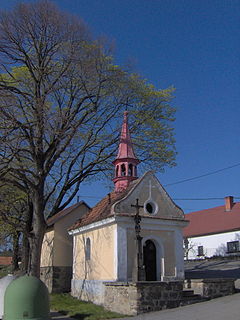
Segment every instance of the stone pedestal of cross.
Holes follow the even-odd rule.
[[[140,221],[141,223],[141,217],[139,214],[139,209],[144,207],[141,205],[139,205],[139,199],[136,199],[136,203],[134,206],[132,203],[131,207],[135,207],[136,209],[136,213],[134,217],[136,238],[135,237],[136,243],[136,252],[133,270],[132,275],[132,281],[134,282],[141,281],[145,281],[146,276],[145,275],[145,270],[143,265],[143,261],[142,242],[142,238],[140,234],[141,230]]]

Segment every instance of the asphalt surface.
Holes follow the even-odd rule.
[[[50,314],[52,320],[77,320],[69,317],[70,316],[60,314],[60,313],[52,311]]]
[[[214,259],[209,260],[205,259],[207,260],[191,261],[185,261],[185,278],[187,279],[206,278],[231,278],[240,279],[240,260],[234,259],[220,259],[212,260]]]
[[[128,318],[130,317],[118,319],[119,320],[159,320],[157,319],[164,320],[240,320],[240,293],[236,294],[232,295],[215,299],[205,302],[198,303],[190,305],[177,308],[142,314],[134,317]]]

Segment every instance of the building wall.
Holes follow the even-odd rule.
[[[158,220],[147,218],[142,218],[141,225],[142,247],[143,247],[146,241],[150,240],[154,242],[156,248],[157,270],[157,281],[165,280],[183,279],[184,277],[183,242],[182,228],[185,223],[184,221],[164,220]],[[116,276],[117,281],[132,281],[132,275],[134,267],[136,264],[136,236],[133,217],[117,217],[117,227],[115,235],[115,262],[114,262],[117,278]]]
[[[57,221],[54,226],[55,233],[54,244],[54,250],[53,265],[56,266],[72,266],[73,256],[73,237],[68,234],[68,228],[74,224],[79,218],[87,213],[88,209],[85,205],[83,205],[78,208],[74,210],[69,214]]]
[[[175,218],[184,220],[184,214],[182,210],[177,206],[175,204],[168,195],[155,176],[151,172],[147,172],[144,176],[140,183],[133,189],[128,197],[124,198],[118,202],[114,206],[114,212],[119,213],[136,214],[136,209],[131,205],[136,203],[136,199],[139,199],[140,205],[143,205],[145,207],[139,209],[140,215],[148,217],[151,216],[146,210],[145,204],[148,202],[153,202],[156,206],[156,211],[151,215],[167,219],[173,219]]]
[[[157,256],[157,265],[158,263],[157,269],[158,273],[157,276],[157,280],[161,280],[163,276],[168,276],[175,277],[175,267],[176,263],[175,254],[174,231],[166,231],[142,230],[141,235],[143,238],[142,243],[142,247],[147,240],[152,240],[156,246]],[[136,253],[135,242],[135,229],[129,229],[128,232],[128,279],[132,279],[132,273],[134,260],[133,259],[135,251]]]
[[[227,251],[227,242],[235,241],[239,241],[240,239],[240,232],[239,232],[233,231],[235,232],[230,232],[217,234],[213,235],[209,235],[197,237],[188,238],[189,243],[188,244],[189,249],[188,255],[188,259],[194,259],[207,257],[211,257],[215,255],[221,255],[223,256],[228,254]],[[198,248],[199,246],[203,246],[203,251],[204,255],[202,256],[198,256]]]
[[[175,227],[168,226],[167,230],[159,230],[149,229],[152,227],[148,227],[142,228],[141,235],[143,238],[142,243],[142,247],[147,240],[152,240],[156,246],[157,264],[157,279],[158,281],[176,278],[184,279],[183,258],[182,239],[182,235],[181,230]],[[135,229],[128,229],[127,234],[128,242],[127,253],[128,257],[127,262],[127,270],[128,280],[131,280],[134,261],[133,259],[135,250]],[[180,242],[180,248],[178,247]]]
[[[115,280],[116,278],[114,243],[115,236],[116,232],[116,224],[100,228],[94,230],[77,235],[74,238],[75,245],[74,243],[73,264],[73,279],[97,280]],[[88,237],[90,240],[91,245],[90,260],[85,260],[86,243]]]
[[[46,232],[44,238],[42,246],[41,261],[41,269],[40,271],[41,275],[41,279],[46,285],[50,293],[51,292],[69,292],[71,289],[72,269],[73,255],[73,238],[68,233],[68,228],[72,225],[83,215],[89,210],[85,205],[81,205],[81,206],[72,211],[67,215],[56,220],[52,229]]]
[[[52,230],[45,233],[42,246],[41,261],[41,267],[53,266],[53,258],[54,252],[53,254],[54,242],[54,230]]]
[[[156,246],[157,254],[157,280],[170,280],[173,278],[180,279],[184,278],[183,253],[183,249],[182,245],[183,241],[182,229],[188,223],[184,219],[184,212],[173,202],[152,172],[147,172],[142,178],[135,188],[134,187],[127,196],[120,200],[113,206],[114,212],[130,216],[125,224],[120,224],[122,243],[127,242],[127,253],[122,251],[118,256],[118,263],[123,266],[126,259],[125,269],[127,264],[127,275],[124,279],[124,268],[121,268],[121,277],[117,277],[119,281],[132,279],[132,272],[134,263],[135,241],[134,216],[136,213],[136,208],[132,205],[136,204],[136,199],[139,199],[140,208],[138,213],[142,216],[141,226],[142,246],[146,240],[152,240]],[[152,205],[153,212],[147,211],[147,203]],[[127,230],[126,235],[126,241],[123,241],[124,235],[123,229]],[[121,243],[118,247],[118,252],[121,251]]]

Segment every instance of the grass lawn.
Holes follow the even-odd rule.
[[[108,319],[124,317],[124,315],[119,314],[105,310],[103,307],[95,305],[92,303],[84,302],[72,297],[68,294],[50,294],[50,306],[51,310],[59,312],[65,315],[68,315],[74,318],[82,320],[87,320]]]
[[[10,272],[11,274],[11,266],[0,266],[0,278],[1,278],[9,274]]]

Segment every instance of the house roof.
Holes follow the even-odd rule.
[[[2,265],[6,266],[11,264],[12,262],[12,257],[0,256],[0,265]]]
[[[84,201],[80,201],[75,204],[60,211],[48,219],[47,218],[47,223],[48,227],[52,226],[53,225],[58,221],[64,217],[69,214],[74,210],[81,206],[82,205],[84,205],[90,209],[90,208]]]
[[[110,211],[114,203],[123,198],[129,191],[132,187],[132,183],[130,188],[129,187],[121,193],[117,192],[112,192],[110,193],[106,196],[91,209],[87,214],[77,221],[74,225],[69,228],[69,230],[73,230],[83,226],[85,226],[94,222],[100,221],[113,215],[114,214]]]
[[[188,226],[184,228],[183,232],[185,237],[194,237],[207,235],[220,233],[229,232],[236,230],[240,230],[240,203],[234,203],[230,211],[226,211],[225,205],[212,208],[194,212],[185,215],[186,220],[189,220],[190,222]]]

